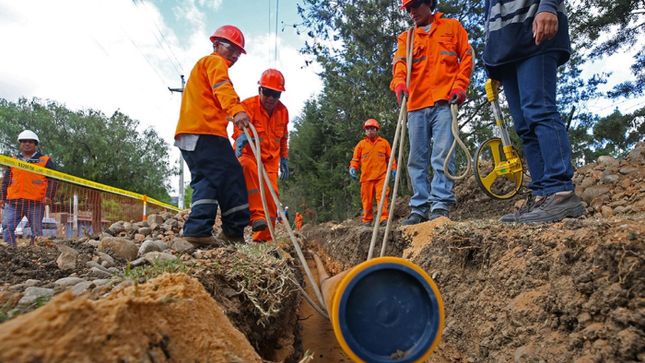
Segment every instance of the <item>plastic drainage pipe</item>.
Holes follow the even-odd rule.
[[[333,277],[328,276],[319,257],[314,255],[318,268],[322,292],[337,340],[344,351],[354,362],[365,363],[378,363],[393,362],[402,363],[423,362],[433,353],[440,341],[444,325],[444,307],[438,288],[429,275],[415,264],[397,257],[382,257],[369,260]]]

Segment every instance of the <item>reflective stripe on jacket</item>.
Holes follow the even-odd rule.
[[[227,116],[232,116],[244,110],[229,78],[228,71],[230,62],[215,52],[200,59],[192,70],[183,92],[179,121],[176,129],[175,138],[180,134],[209,134],[228,138],[227,129]]]
[[[466,91],[469,85],[473,59],[467,33],[463,27],[457,20],[442,18],[443,13],[435,13],[432,25],[429,33],[419,27],[415,27],[412,71],[409,88],[410,92],[407,110],[412,111],[434,106],[435,102],[442,100],[449,100],[449,94],[452,89],[458,88]],[[405,84],[407,71],[406,59],[407,53],[406,45],[407,30],[398,36],[398,47],[393,59],[393,78],[389,87],[393,90],[400,84]]]
[[[551,51],[559,51],[558,65],[564,64],[569,58],[571,52],[565,4],[563,0],[486,0],[486,42],[484,52],[482,57],[490,77],[497,80],[501,79],[499,72],[495,67],[529,58],[535,55]],[[549,12],[558,16],[558,29],[556,35],[551,40],[544,40],[537,46],[533,34],[533,22],[536,15],[541,12]]]
[[[261,158],[267,172],[273,172],[277,173],[279,168],[279,162],[281,157],[288,157],[288,127],[289,117],[287,109],[279,100],[270,117],[260,102],[260,95],[248,98],[241,103],[244,109],[248,115],[260,138],[261,148]],[[248,155],[254,158],[251,147],[247,145],[243,150],[243,154]],[[235,140],[245,132],[235,128],[233,136]]]
[[[350,167],[359,170],[359,165],[361,169],[361,175],[360,182],[384,179],[391,154],[391,148],[389,142],[379,136],[374,142],[370,142],[366,137],[358,143],[354,150],[353,157],[350,163]],[[393,160],[392,171],[397,169],[396,160]]]
[[[47,194],[49,181],[46,176],[18,168],[10,167],[11,176],[7,192],[7,200],[22,199],[38,201],[42,201]],[[40,167],[45,167],[50,160],[49,157],[42,155],[35,155],[29,159],[25,159],[14,156],[14,159],[18,159]]]

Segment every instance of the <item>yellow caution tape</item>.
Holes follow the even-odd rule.
[[[20,160],[0,155],[0,164],[6,165],[29,171],[71,183],[99,190],[129,197],[143,201],[145,196],[147,198],[147,202],[152,203],[178,212],[182,210],[174,206],[170,205],[140,194],[113,187],[104,184],[98,183],[46,168],[24,162]]]

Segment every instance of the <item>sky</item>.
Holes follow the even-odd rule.
[[[230,70],[230,77],[241,99],[257,95],[257,83],[263,71],[271,67],[282,71],[286,79],[286,90],[280,99],[288,108],[292,120],[300,114],[306,100],[317,95],[322,89],[322,81],[316,74],[321,70],[315,65],[305,66],[306,57],[299,53],[306,39],[305,31],[300,35],[294,26],[302,22],[297,12],[297,0],[108,0],[0,0],[0,97],[14,102],[22,97],[56,101],[72,110],[87,109],[99,110],[109,116],[118,110],[140,122],[141,129],[151,127],[172,146],[182,96],[167,89],[181,87],[180,75],[188,76],[197,59],[213,52],[209,37],[221,25],[230,24],[239,27],[245,35],[247,52]],[[602,70],[613,73],[610,86],[632,77],[626,64],[631,64],[631,54],[622,53],[589,66],[586,75]],[[603,115],[611,113],[616,105],[626,112],[643,103],[642,99],[618,103],[597,99],[586,105],[590,111]],[[171,163],[178,163],[178,149],[171,147]],[[177,178],[171,178],[172,196],[177,193]]]
[[[182,96],[167,89],[181,87],[180,75],[188,76],[198,59],[213,52],[210,37],[219,26],[229,24],[241,29],[245,37],[246,52],[230,70],[230,77],[241,99],[257,95],[260,75],[267,68],[277,68],[286,78],[285,91],[280,99],[288,108],[291,120],[300,114],[306,100],[318,94],[322,88],[316,65],[305,67],[305,57],[297,52],[303,47],[306,36],[293,27],[303,21],[297,13],[296,0],[261,0],[244,2],[236,0],[105,0],[0,0],[0,97],[14,102],[22,97],[46,99],[65,104],[70,110],[89,109],[100,110],[109,116],[118,110],[139,121],[141,128],[153,127],[162,138],[172,145]],[[170,161],[176,163],[179,157],[178,149],[172,147]]]

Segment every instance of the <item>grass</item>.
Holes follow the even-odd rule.
[[[186,262],[178,258],[171,260],[161,261],[156,257],[152,264],[134,268],[131,268],[129,262],[117,282],[129,279],[139,283],[144,283],[151,279],[161,275],[166,272],[171,273],[182,273],[189,274],[199,271],[195,264],[187,265]]]
[[[28,313],[41,307],[51,300],[53,298],[48,296],[43,296],[38,298],[32,303],[28,305],[21,305],[13,306],[4,304],[0,306],[0,324],[6,321],[14,318],[20,315]]]

